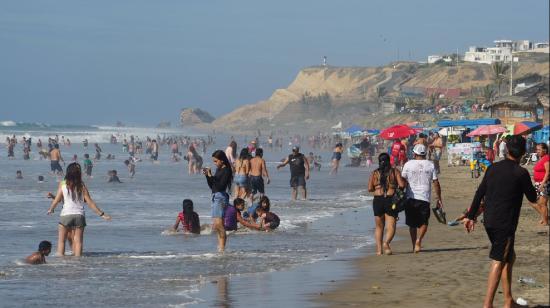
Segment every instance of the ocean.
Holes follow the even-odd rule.
[[[288,167],[279,171],[274,167],[290,152],[288,144],[281,152],[266,150],[265,156],[273,183],[265,186],[272,203],[272,211],[280,216],[282,225],[274,232],[240,231],[229,234],[225,255],[216,254],[216,236],[207,232],[200,235],[170,235],[166,232],[174,223],[183,199],[192,199],[202,224],[210,224],[210,191],[202,175],[188,176],[185,162],[171,162],[168,146],[161,147],[159,164],[154,164],[142,154],[143,161],[137,163],[135,179],[129,178],[123,162],[127,157],[120,144],[107,144],[111,134],[157,135],[194,134],[180,129],[164,129],[97,127],[24,127],[15,125],[1,127],[0,134],[32,137],[33,142],[56,134],[71,138],[71,147],[61,145],[62,156],[69,162],[75,153],[81,163],[84,152],[93,156],[92,146],[84,150],[82,139],[101,143],[104,158],[108,153],[115,155],[116,159],[95,161],[92,179],[85,180],[92,197],[101,209],[113,217],[111,222],[104,221],[90,210],[86,210],[87,224],[84,237],[84,258],[55,257],[59,209],[52,217],[46,214],[50,203],[46,196],[47,192],[55,193],[59,180],[49,174],[49,161],[40,159],[34,145],[30,160],[23,160],[22,146],[18,143],[14,160],[8,160],[5,143],[0,144],[0,208],[3,214],[0,223],[0,306],[56,306],[155,307],[216,305],[212,295],[201,290],[207,289],[212,280],[223,281],[229,277],[256,277],[283,272],[298,273],[305,268],[373,245],[373,222],[370,198],[366,193],[369,169],[341,167],[338,176],[328,175],[330,152],[320,152],[325,162],[320,172],[312,171],[308,184],[309,200],[292,202],[290,196]],[[47,259],[47,265],[29,266],[20,261],[36,250],[41,240],[51,240],[55,250]],[[209,147],[207,153],[226,147],[228,138],[217,135],[215,144]],[[107,171],[116,168],[123,184],[107,183]],[[251,297],[256,305],[269,298],[257,289]],[[15,180],[16,170],[22,170],[24,179]],[[45,176],[45,183],[36,182],[39,175]],[[295,303],[295,297],[287,297],[288,304]],[[205,164],[213,165],[206,154]],[[236,142],[242,146],[243,138]],[[309,152],[306,146],[301,152]]]

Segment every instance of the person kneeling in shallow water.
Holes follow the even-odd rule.
[[[173,231],[177,231],[178,227],[181,222],[182,225],[182,232],[187,233],[200,234],[201,230],[199,215],[194,211],[193,204],[192,200],[188,199],[184,199],[182,205],[182,211],[178,215],[175,223],[173,227]]]
[[[109,178],[108,182],[111,183],[122,183],[119,178],[116,170],[110,170],[108,173]]]
[[[26,257],[25,262],[29,264],[44,264],[47,262],[46,261],[45,257],[49,255],[51,251],[52,246],[51,242],[47,241],[41,241],[39,245],[38,249],[39,250],[30,255],[31,256]]]
[[[259,224],[254,224],[254,228],[258,230],[264,230],[267,232],[271,231],[275,229],[279,226],[280,222],[280,221],[279,217],[275,214],[271,212],[267,211],[262,207],[261,206],[256,208],[256,213],[259,219],[260,219]]]

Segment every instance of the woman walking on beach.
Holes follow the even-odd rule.
[[[533,178],[535,183],[535,187],[540,198],[539,202],[534,206],[537,211],[541,216],[540,224],[544,225],[548,225],[548,200],[549,186],[548,182],[550,178],[548,147],[546,143],[540,143],[536,145],[536,151],[538,158],[538,160],[533,169]]]
[[[191,144],[188,149],[187,155],[188,165],[188,174],[191,175],[196,174],[199,172],[198,167],[198,159],[199,155],[196,151],[195,147]]]
[[[368,191],[373,193],[373,209],[375,217],[375,222],[376,226],[375,233],[375,237],[377,248],[377,255],[387,254],[388,255],[392,254],[390,244],[394,236],[395,232],[397,212],[392,207],[393,203],[392,200],[397,188],[401,188],[405,187],[405,182],[401,175],[400,171],[391,166],[390,157],[387,153],[381,153],[378,158],[379,163],[379,167],[372,172],[368,185]],[[386,227],[386,240],[383,242],[383,235]]]
[[[212,159],[217,168],[215,173],[213,176],[210,168],[204,168],[202,172],[206,175],[207,182],[212,192],[211,214],[212,218],[212,230],[216,232],[218,236],[218,252],[223,253],[226,245],[226,235],[223,220],[225,208],[229,205],[229,199],[228,190],[230,190],[233,174],[231,165],[224,152],[219,149],[212,154]]]
[[[86,225],[86,221],[84,211],[84,203],[105,220],[111,220],[110,216],[105,214],[95,203],[91,198],[88,190],[82,180],[81,166],[77,163],[71,163],[67,168],[64,181],[60,182],[57,193],[47,213],[51,215],[54,211],[57,205],[63,200],[64,204],[60,216],[60,221],[58,227],[58,238],[57,255],[62,257],[65,253],[65,242],[68,236],[69,231],[73,230],[72,235],[73,256],[82,256],[84,229]]]
[[[237,144],[233,139],[229,144],[225,151],[225,154],[229,162],[233,165],[236,159],[237,155]]]

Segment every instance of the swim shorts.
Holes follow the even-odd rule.
[[[332,159],[333,160],[335,160],[340,161],[341,159],[342,154],[339,152],[333,152]]]
[[[240,174],[236,174],[234,178],[234,184],[240,187],[247,187],[248,185],[248,177],[245,175]]]
[[[296,176],[291,176],[290,182],[290,186],[294,188],[297,187],[306,187],[306,184],[305,175],[294,175]]]
[[[503,229],[486,228],[486,232],[488,236],[491,243],[490,258],[496,261],[503,261],[507,262],[513,260],[515,254],[514,249],[515,236],[514,231]]]
[[[60,220],[59,224],[63,225],[64,227],[71,228],[84,228],[86,225],[86,220],[84,215],[75,214],[73,215],[68,215],[60,216]]]
[[[154,161],[158,160],[158,152],[153,152],[155,153],[152,153],[151,157]]]
[[[399,215],[396,211],[392,210],[393,201],[393,197],[391,196],[386,197],[382,196],[374,196],[373,201],[373,208],[374,216],[383,216],[386,214],[395,217]]]
[[[250,176],[250,182],[251,186],[252,194],[260,193],[263,194],[265,193],[264,182],[263,177],[259,176]]]
[[[428,225],[430,214],[430,203],[426,201],[413,199],[409,199],[406,205],[405,204],[406,225],[412,228],[418,228],[424,225]]]
[[[60,164],[59,165],[59,161],[51,161],[51,171],[54,172],[63,172],[63,170]]]
[[[433,159],[435,161],[439,161],[441,159],[441,155],[442,151],[441,148],[434,148],[434,152]]]
[[[212,195],[211,212],[211,217],[214,218],[222,218],[224,217],[225,209],[229,203],[229,195],[225,192],[217,192]]]

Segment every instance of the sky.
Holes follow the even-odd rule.
[[[99,0],[89,1],[67,0],[1,0],[0,8],[0,121],[37,122],[56,124],[113,124],[117,121],[137,125],[155,125],[162,121],[178,122],[179,111],[185,107],[199,107],[218,117],[242,105],[251,104],[269,97],[275,89],[288,87],[301,68],[319,64],[326,55],[330,66],[379,66],[398,59],[426,61],[427,55],[464,51],[472,45],[491,46],[494,39],[527,39],[535,41],[549,41],[549,0],[504,1],[500,0],[465,0],[459,1],[411,0],[282,0],[272,1],[250,0]]]

